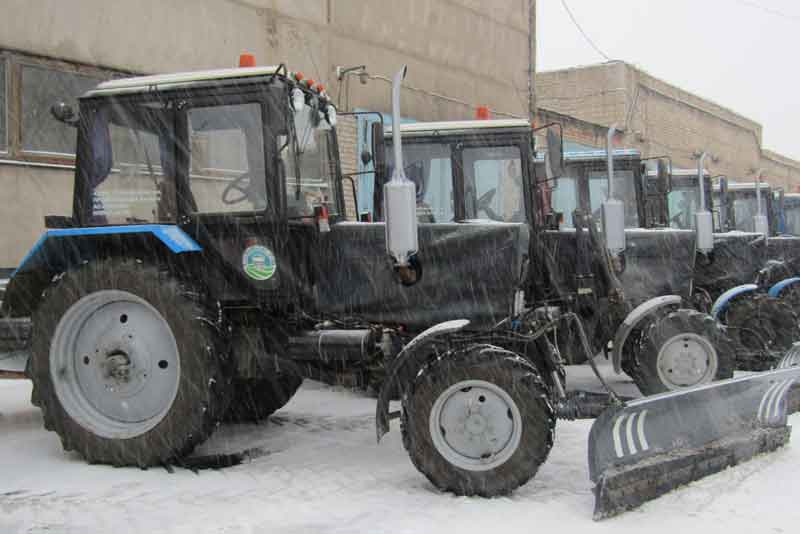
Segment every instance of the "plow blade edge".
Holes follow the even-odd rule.
[[[787,393],[800,377],[800,367],[794,367],[765,372],[706,385],[691,389],[661,394],[629,402],[623,407],[609,409],[598,417],[591,429],[589,439],[589,470],[595,493],[594,519],[612,516],[660,496],[677,487],[747,460],[758,454],[775,450],[788,442],[791,433],[787,423]]]

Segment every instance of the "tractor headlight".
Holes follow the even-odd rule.
[[[336,126],[337,119],[337,115],[336,108],[330,104],[327,106],[327,110],[326,114],[328,122],[332,127]]]
[[[298,88],[294,88],[291,93],[291,102],[293,110],[297,112],[301,111],[305,106],[305,96],[302,90]]]

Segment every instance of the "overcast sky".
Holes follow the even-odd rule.
[[[800,1],[790,0],[565,0],[580,25],[601,51],[611,58],[627,61],[666,81],[714,101],[762,124],[764,147],[800,161],[800,104]],[[570,19],[560,0],[537,0],[538,48],[537,71],[604,62],[604,58],[588,44]]]

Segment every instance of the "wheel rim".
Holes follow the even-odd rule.
[[[717,374],[718,362],[718,357],[715,349],[708,339],[693,333],[682,333],[672,337],[666,341],[659,351],[657,359],[657,370],[660,381],[668,388],[672,390],[681,389],[712,381]]]
[[[76,422],[98,436],[114,439],[124,439],[141,435],[156,426],[168,412],[176,398],[180,377],[180,359],[176,341],[169,325],[160,313],[142,298],[124,291],[104,290],[83,297],[69,308],[58,323],[50,346],[50,372],[55,391],[63,407]]]
[[[429,428],[433,443],[438,452],[450,463],[465,470],[480,471],[492,469],[505,463],[519,447],[522,431],[522,419],[517,405],[507,392],[495,384],[480,380],[467,380],[452,385],[437,398],[430,413]]]

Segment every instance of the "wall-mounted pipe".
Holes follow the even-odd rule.
[[[615,122],[609,129],[607,133],[607,141],[606,145],[607,157],[608,192],[608,199],[613,198],[614,169],[613,154],[613,138],[617,131],[617,125]]]

